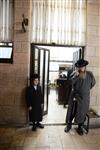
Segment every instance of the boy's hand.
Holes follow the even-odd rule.
[[[32,107],[30,105],[29,110],[32,110]]]
[[[44,105],[45,104],[41,104],[41,108],[43,109]]]

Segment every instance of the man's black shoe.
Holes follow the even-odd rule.
[[[68,124],[65,128],[64,130],[66,133],[69,132],[71,128],[71,124]]]
[[[36,126],[42,129],[44,128],[44,125],[40,124],[42,123],[37,123]]]
[[[82,136],[84,132],[83,131],[83,127],[78,127],[77,132],[77,133]]]

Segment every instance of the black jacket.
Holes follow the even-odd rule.
[[[27,89],[27,107],[30,107],[31,105],[32,109],[31,112],[29,109],[29,120],[33,122],[38,121],[42,121],[42,109],[41,104],[43,104],[43,95],[42,97],[41,87],[39,86],[37,86],[37,90],[35,90],[34,86],[29,86]]]

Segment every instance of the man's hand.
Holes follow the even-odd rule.
[[[33,109],[32,108],[31,106],[27,109],[29,109],[29,111]]]
[[[79,74],[78,70],[77,72],[76,70],[76,76],[80,75]]]

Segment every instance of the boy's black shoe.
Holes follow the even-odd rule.
[[[40,124],[42,123],[37,123],[36,126],[42,129],[44,128],[44,125]]]
[[[72,127],[71,124],[68,124],[65,128],[64,130],[66,133],[70,131],[71,127]]]
[[[32,131],[36,131],[36,125],[33,125],[32,130]]]

